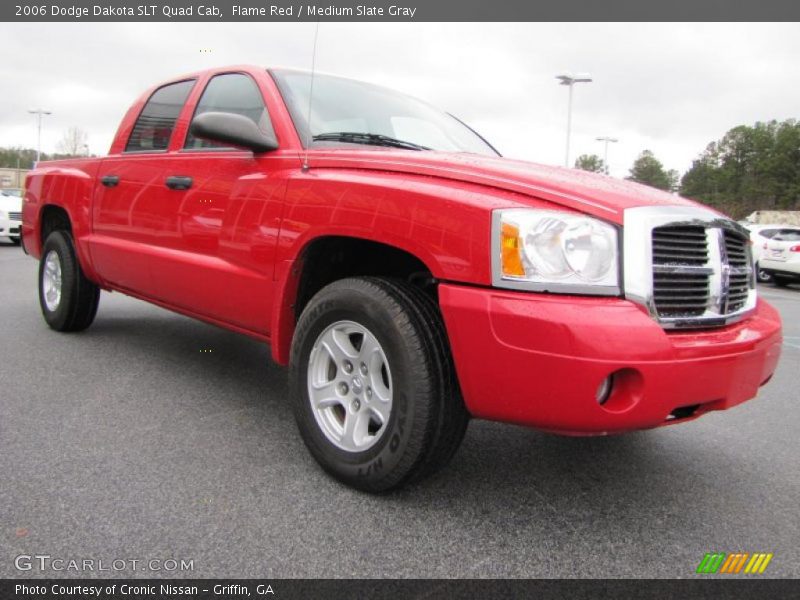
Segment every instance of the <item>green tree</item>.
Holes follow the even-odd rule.
[[[678,179],[678,173],[675,171],[666,171],[661,163],[650,150],[644,150],[634,162],[630,170],[630,174],[626,179],[654,187],[660,189],[670,191],[674,190],[677,185]]]
[[[680,189],[680,174],[676,169],[671,169],[666,172],[669,185],[668,191],[677,193]]]
[[[19,147],[5,148],[0,147],[0,167],[30,169],[33,165],[36,159],[36,150],[31,148],[23,148]],[[78,153],[60,153],[48,154],[43,152],[41,155],[41,161],[64,159],[65,158],[83,157],[87,156],[85,144]]]
[[[0,148],[0,167],[15,168],[19,167],[25,169],[31,168],[35,160],[36,154],[36,149],[15,147],[13,148]]]
[[[595,154],[583,154],[578,157],[575,162],[575,168],[586,171],[601,173],[606,173],[606,166],[601,158]]]
[[[702,201],[738,218],[742,217],[756,210],[773,209],[782,210],[800,210],[800,123],[791,119],[786,121],[757,122],[752,126],[741,125],[730,130],[719,140],[708,145],[681,179],[681,194]]]

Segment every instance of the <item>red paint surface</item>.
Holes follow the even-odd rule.
[[[700,404],[697,414],[727,408],[756,396],[759,386],[771,376],[779,359],[782,342],[780,316],[768,303],[760,301],[753,317],[721,329],[669,334],[632,302],[614,298],[586,298],[520,293],[444,284],[439,287],[440,302],[445,319],[464,397],[470,412],[477,417],[517,423],[566,433],[585,434],[653,427],[665,424],[673,409]],[[622,382],[604,407],[597,403],[596,391],[607,375],[623,370]]]

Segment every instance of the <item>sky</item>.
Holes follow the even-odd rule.
[[[321,23],[315,61],[317,70],[381,84],[423,99],[463,119],[507,156],[547,164],[564,164],[568,92],[554,77],[562,72],[589,73],[594,82],[574,86],[571,163],[579,153],[603,154],[602,135],[620,139],[608,148],[611,175],[624,178],[638,153],[649,148],[667,167],[684,173],[706,146],[736,125],[800,117],[800,24],[556,23]],[[91,153],[106,154],[121,116],[140,93],[153,84],[181,74],[208,67],[242,63],[310,69],[315,23],[294,23],[0,23],[0,37],[5,52],[0,64],[0,146],[36,147],[36,119],[27,109],[40,107],[53,112],[43,120],[42,151],[52,152],[68,127],[86,130]]]

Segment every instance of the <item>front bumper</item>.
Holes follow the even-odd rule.
[[[759,261],[759,268],[774,274],[782,275],[796,278],[800,278],[800,257],[793,256],[785,260],[782,261],[763,258]]]
[[[439,297],[465,402],[474,417],[510,422],[568,434],[589,435],[648,428],[694,417],[709,411],[729,408],[754,397],[776,368],[782,341],[780,317],[775,309],[761,299],[752,315],[740,322],[722,328],[668,333],[636,304],[622,299],[522,293],[447,284],[439,285]],[[597,401],[598,386],[611,374],[616,372],[612,394],[602,406]]]
[[[11,220],[7,219],[0,219],[0,237],[15,238],[13,239],[19,238],[22,224],[20,221]]]

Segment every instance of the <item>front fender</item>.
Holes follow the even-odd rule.
[[[289,181],[279,239],[278,262],[294,260],[311,240],[323,236],[355,237],[390,245],[416,256],[440,280],[486,285],[491,285],[490,246],[491,212],[493,208],[524,206],[513,193],[464,182],[393,172],[340,169],[313,168],[306,173],[299,173]],[[551,206],[542,200],[542,207]]]
[[[465,182],[395,172],[346,169],[312,168],[309,172],[293,175],[289,180],[279,238],[275,273],[276,293],[271,326],[272,355],[277,364],[287,364],[295,322],[294,305],[302,263],[303,249],[320,237],[338,236],[362,239],[394,247],[416,257],[438,280],[491,286],[490,246],[491,214],[493,208],[530,206],[531,198],[522,204],[514,193]],[[542,201],[542,207],[553,207],[549,203]]]

